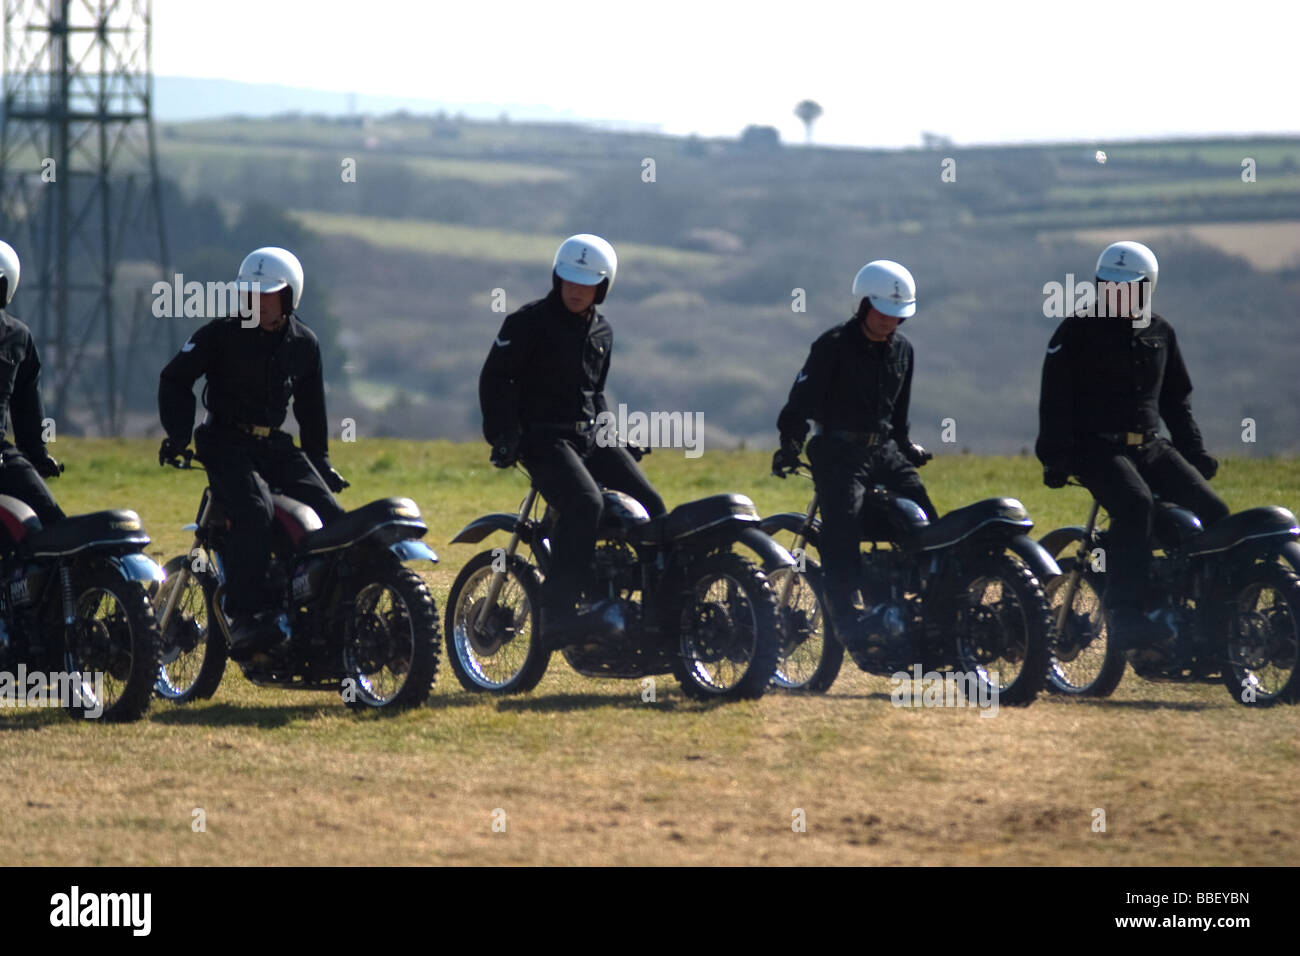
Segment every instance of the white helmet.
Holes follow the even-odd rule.
[[[297,309],[303,292],[304,274],[300,261],[291,251],[278,247],[262,247],[248,254],[240,265],[236,281],[243,282],[257,282],[261,293],[275,292],[288,288],[292,294],[291,309]]]
[[[586,286],[600,286],[596,294],[595,303],[602,303],[612,285],[617,269],[617,256],[612,245],[602,238],[591,234],[579,234],[567,238],[558,248],[553,261],[553,274],[567,281]]]
[[[14,296],[19,282],[21,269],[19,257],[14,249],[7,243],[0,239],[0,278],[5,280],[5,289],[0,300],[0,308],[7,307]]]
[[[1121,241],[1110,244],[1099,256],[1096,267],[1096,277],[1099,282],[1115,282],[1124,283],[1146,280],[1150,282],[1150,291],[1154,290],[1158,273],[1158,262],[1152,250],[1143,244],[1133,241]]]
[[[853,285],[853,296],[859,300],[867,298],[872,306],[884,314],[904,319],[916,314],[916,290],[915,281],[909,270],[895,261],[882,259],[867,263],[856,275]]]

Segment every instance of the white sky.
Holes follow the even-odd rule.
[[[798,100],[812,97],[826,110],[813,133],[820,144],[917,145],[922,129],[947,135],[962,143],[1044,140],[1104,140],[1179,134],[1300,132],[1300,0],[1229,3],[1120,0],[958,3],[860,0],[738,3],[666,0],[537,0],[528,3],[485,0],[153,0],[153,54],[155,74],[231,79],[358,93],[363,108],[365,94],[427,97],[448,104],[540,105],[581,118],[661,125],[665,132],[734,136],[749,122],[775,125],[787,141],[803,140],[802,126],[791,111]]]

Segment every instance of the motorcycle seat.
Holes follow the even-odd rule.
[[[32,508],[18,498],[7,495],[0,495],[0,532],[3,532],[4,543],[11,547],[19,545],[31,534],[41,528],[40,522]]]
[[[347,547],[365,538],[378,533],[385,537],[397,538],[422,537],[428,529],[421,518],[418,506],[409,498],[390,497],[374,501],[346,513],[322,528],[305,533],[297,543],[298,551],[306,553],[317,553]]]
[[[150,544],[150,540],[137,513],[127,509],[114,509],[66,517],[51,525],[35,529],[28,534],[25,544],[28,552],[36,556],[61,556],[108,544],[127,546],[134,549]]]
[[[679,505],[666,514],[651,519],[637,528],[637,532],[645,542],[673,541],[708,529],[736,518],[757,523],[760,519],[756,508],[749,497],[739,494],[717,494]]]
[[[996,523],[1011,524],[1027,529],[1032,528],[1033,523],[1021,502],[1013,498],[990,498],[951,511],[931,522],[907,542],[907,546],[920,550],[931,550],[955,544],[988,525]]]
[[[1294,537],[1300,536],[1295,515],[1284,507],[1266,506],[1249,509],[1230,515],[1191,540],[1186,548],[1189,555],[1198,555],[1224,551],[1252,539],[1271,536]]]

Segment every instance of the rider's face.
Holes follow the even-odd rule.
[[[587,286],[561,279],[561,297],[566,309],[575,314],[582,315],[593,305],[598,286]]]

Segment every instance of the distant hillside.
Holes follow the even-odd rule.
[[[1100,164],[1093,145],[890,151],[796,147],[745,150],[737,140],[697,140],[560,125],[401,115],[333,120],[303,115],[162,125],[159,140],[163,172],[180,189],[171,201],[180,220],[220,211],[228,225],[248,202],[262,201],[288,213],[311,242],[304,316],[313,320],[313,294],[327,294],[349,390],[336,377],[331,415],[354,414],[363,429],[410,436],[465,438],[478,434],[477,373],[503,315],[492,310],[493,290],[503,289],[510,310],[546,292],[553,248],[566,234],[589,230],[609,237],[621,250],[620,274],[606,310],[616,332],[610,397],[635,409],[702,411],[712,443],[774,443],[774,418],[813,337],[849,315],[851,277],[867,259],[889,256],[907,264],[919,281],[920,312],[903,329],[917,347],[913,432],[935,446],[945,417],[957,421],[957,447],[979,452],[1014,452],[1033,446],[1041,353],[1056,323],[1043,316],[1044,283],[1089,278],[1099,248],[1113,238],[1149,238],[1162,262],[1156,309],[1176,324],[1196,385],[1194,407],[1212,446],[1243,455],[1300,451],[1300,385],[1294,371],[1300,301],[1300,139],[1110,143]],[[211,230],[190,232],[177,223],[178,262],[236,262],[240,250],[211,248]],[[1255,418],[1258,443],[1242,447],[1241,420]],[[795,289],[805,290],[806,312],[791,311]],[[955,182],[941,179],[945,159],[955,160]],[[1254,161],[1255,182],[1241,178],[1246,157]]]

